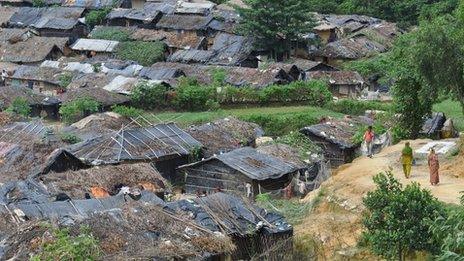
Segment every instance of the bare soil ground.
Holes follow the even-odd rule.
[[[363,208],[362,199],[368,191],[375,189],[375,185],[372,179],[378,173],[390,170],[399,181],[405,185],[414,182],[420,183],[422,187],[430,190],[435,197],[446,203],[459,203],[460,192],[464,190],[464,179],[459,172],[464,169],[463,159],[464,155],[452,158],[443,155],[439,155],[441,166],[439,186],[431,186],[429,182],[429,174],[425,155],[416,155],[416,164],[412,169],[412,175],[410,179],[406,179],[402,172],[402,166],[398,160],[405,142],[386,148],[371,159],[366,157],[361,157],[348,164],[340,166],[328,180],[317,190],[310,193],[306,198],[302,199],[303,202],[309,202],[317,199],[319,202],[301,224],[295,227],[295,235],[302,238],[311,237],[315,241],[319,241],[319,260],[372,260],[376,259],[361,248],[357,247],[362,230],[362,214]],[[417,149],[426,144],[429,140],[415,140],[410,142],[413,149]]]

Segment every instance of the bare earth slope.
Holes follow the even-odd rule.
[[[332,177],[324,183],[320,189],[309,194],[303,201],[308,202],[313,200],[319,196],[319,202],[309,216],[299,225],[295,227],[296,235],[303,238],[310,238],[320,244],[320,260],[352,260],[367,259],[372,260],[373,256],[368,256],[356,247],[362,229],[361,222],[361,213],[363,209],[362,198],[368,191],[376,189],[372,179],[378,173],[391,169],[395,177],[405,185],[411,182],[419,182],[423,188],[430,189],[434,196],[445,203],[459,203],[460,191],[464,191],[464,178],[458,178],[445,167],[440,173],[440,185],[435,187],[430,185],[427,164],[424,156],[415,155],[418,161],[412,170],[412,176],[408,181],[402,173],[401,166],[398,160],[405,142],[386,148],[372,159],[365,157],[358,158],[352,163],[343,165],[335,171]],[[410,142],[413,149],[417,149],[426,144],[429,140],[415,140]],[[440,155],[441,165],[445,166],[450,163],[445,156]]]

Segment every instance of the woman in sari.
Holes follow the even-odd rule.
[[[401,154],[400,161],[402,162],[404,175],[408,180],[410,177],[412,164],[413,162],[413,152],[409,142],[406,142]]]
[[[430,182],[432,186],[438,185],[439,181],[439,164],[438,155],[436,154],[434,149],[432,148],[428,156],[428,163],[430,174]]]

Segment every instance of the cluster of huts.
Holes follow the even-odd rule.
[[[99,241],[105,255],[113,257],[210,259],[215,258],[249,259],[255,256],[274,259],[287,255],[292,246],[293,229],[281,215],[267,212],[251,203],[257,194],[281,189],[290,184],[296,173],[305,167],[258,151],[251,147],[256,139],[262,132],[257,125],[230,118],[211,123],[213,129],[203,126],[183,130],[173,123],[150,124],[141,118],[128,120],[112,113],[104,113],[90,116],[66,128],[67,132],[79,137],[82,141],[74,144],[67,144],[55,130],[44,125],[41,120],[7,123],[0,128],[0,170],[0,224],[14,223],[18,225],[0,230],[0,240],[7,243],[0,245],[0,258],[25,257],[37,250],[31,248],[31,242],[42,237],[46,231],[40,222],[46,220],[53,221],[72,230],[84,225],[89,226]],[[172,185],[182,188],[184,193],[178,201],[168,197],[173,190]],[[209,134],[209,148],[194,138],[202,136],[206,140]],[[114,240],[119,240],[116,246],[108,247]],[[211,131],[223,135],[212,136]]]
[[[21,89],[5,90],[23,95],[25,87],[35,91],[28,100],[35,107],[57,106],[75,98],[88,95],[105,105],[128,103],[128,95],[141,79],[175,88],[178,78],[184,76],[196,78],[202,84],[212,83],[212,72],[219,68],[225,71],[225,82],[236,87],[249,86],[261,88],[274,84],[284,84],[292,81],[317,79],[327,81],[334,96],[357,98],[368,83],[356,72],[337,69],[341,61],[358,59],[387,50],[396,36],[401,33],[394,24],[370,17],[351,15],[315,15],[319,25],[299,43],[294,44],[290,61],[266,64],[266,50],[255,49],[254,38],[238,35],[236,30],[241,18],[228,3],[217,5],[209,1],[141,0],[107,1],[60,1],[42,0],[39,8],[32,1],[0,0],[0,65],[4,85]],[[166,48],[163,60],[152,65],[143,66],[133,61],[122,60],[117,54],[121,41],[98,39],[103,31],[123,32],[128,41],[161,42]],[[86,23],[86,15],[95,10],[104,10],[111,9],[99,26],[92,28]],[[46,95],[47,101],[41,102],[41,95]]]
[[[328,161],[334,166],[351,160],[358,147],[350,140],[360,120],[347,119],[339,122],[322,122],[299,131],[323,148],[324,154],[317,158],[305,157],[289,145],[274,143],[257,146],[257,139],[264,134],[258,125],[229,118],[183,129],[173,123],[153,123],[141,116],[130,119],[108,112],[91,115],[67,127],[54,129],[40,120],[18,121],[0,118],[0,243],[0,259],[26,259],[38,250],[37,241],[51,233],[39,222],[48,220],[76,231],[83,225],[90,227],[99,241],[104,255],[114,259],[140,258],[145,259],[259,259],[282,260],[291,247],[293,230],[281,215],[267,212],[251,203],[257,195],[266,192],[289,195],[293,192],[304,193],[318,185],[314,183]],[[130,103],[130,95],[139,82],[146,81],[175,89],[180,77],[193,77],[206,86],[214,81],[213,72],[218,69],[224,70],[226,83],[237,88],[248,86],[258,88],[300,80],[326,80],[334,96],[356,98],[367,83],[357,72],[339,70],[340,62],[367,57],[373,53],[386,51],[399,31],[394,24],[364,16],[315,15],[319,25],[300,42],[294,44],[289,61],[270,63],[266,61],[267,51],[255,49],[254,38],[236,34],[240,17],[227,3],[218,5],[208,1],[166,0],[78,0],[0,0],[0,109],[8,108],[19,96],[31,106],[33,116],[58,118],[59,105],[84,97],[94,98],[106,109],[113,105]],[[159,42],[166,48],[161,61],[148,65],[122,59],[117,53],[124,42],[97,38],[105,31],[121,32],[127,37],[124,41]],[[92,28],[86,18],[94,10],[109,10],[101,23]],[[66,139],[66,135],[72,136],[73,142]],[[182,193],[173,193],[175,186]]]

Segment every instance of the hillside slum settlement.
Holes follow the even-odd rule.
[[[5,111],[19,101],[25,102],[31,109],[32,119],[0,113],[0,253],[0,259],[29,259],[42,250],[41,242],[49,239],[56,227],[67,228],[72,235],[78,235],[81,227],[88,227],[97,240],[104,260],[124,260],[130,258],[164,260],[245,260],[251,259],[284,260],[292,246],[293,229],[282,215],[257,207],[255,198],[264,192],[277,197],[303,196],[320,185],[330,174],[330,169],[350,160],[359,152],[359,145],[352,142],[351,137],[359,127],[369,123],[356,119],[332,120],[303,128],[304,143],[320,145],[317,150],[301,152],[293,146],[270,139],[259,125],[229,117],[191,126],[184,126],[141,116],[129,118],[110,111],[114,106],[131,104],[131,97],[140,83],[152,84],[174,93],[185,77],[194,78],[201,86],[215,83],[215,72],[224,72],[223,83],[234,88],[264,89],[300,81],[324,81],[334,97],[358,99],[365,90],[378,91],[377,85],[364,78],[357,72],[342,69],[341,63],[387,51],[396,37],[402,33],[395,24],[375,18],[355,15],[315,14],[316,26],[313,33],[294,43],[288,61],[270,62],[266,57],[270,52],[256,47],[256,39],[239,34],[236,30],[241,18],[231,6],[208,1],[166,0],[81,1],[42,0],[40,6],[33,0],[0,0],[0,108]],[[83,119],[69,125],[60,121],[60,109],[82,98],[89,98],[101,105],[98,113],[82,115]],[[135,59],[123,51],[133,44],[149,44],[158,50],[156,60]],[[97,24],[90,19],[95,12],[106,14]]]

